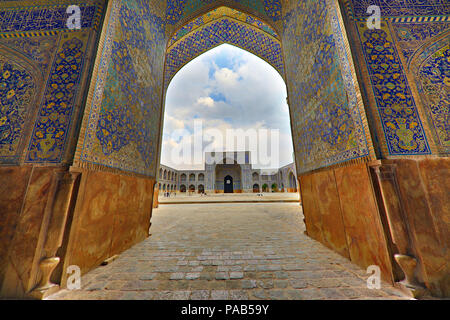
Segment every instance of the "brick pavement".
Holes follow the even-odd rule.
[[[165,205],[153,211],[151,237],[123,253],[110,264],[96,268],[82,277],[82,290],[63,290],[48,299],[55,299],[203,299],[351,299],[408,299],[397,290],[383,281],[381,290],[366,289],[366,272],[303,233],[305,229],[300,206],[294,203],[210,204]]]

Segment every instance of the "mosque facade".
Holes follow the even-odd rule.
[[[235,152],[215,153],[213,152],[205,153],[204,170],[178,170],[168,166],[160,165],[159,172],[158,187],[160,192],[203,193],[248,193],[271,192],[297,192],[296,171],[295,164],[291,163],[280,168],[274,169],[262,169],[254,168],[251,159],[251,152],[247,151]]]

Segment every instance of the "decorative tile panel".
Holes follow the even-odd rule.
[[[371,156],[367,133],[365,129],[365,114],[362,105],[358,102],[355,82],[346,50],[345,42],[338,18],[338,13],[333,1],[317,0],[307,0],[300,2],[292,1],[284,16],[284,25],[283,44],[286,60],[287,80],[294,145],[298,173],[304,173],[320,168],[352,160],[365,159]]]
[[[83,73],[90,40],[99,25],[103,10],[104,1],[75,1],[70,4],[80,5],[82,21],[81,30],[68,30],[67,25],[67,3],[44,2],[0,2],[0,57],[8,52],[10,61],[4,61],[2,68],[11,68],[13,77],[3,82],[4,88],[9,88],[9,93],[16,92],[14,96],[2,102],[2,130],[4,139],[0,143],[0,163],[16,163],[24,161],[30,163],[59,163],[70,160],[71,155],[66,154],[69,135],[73,127],[75,102],[84,93],[80,91],[81,78],[88,76]],[[22,67],[26,66],[25,74],[39,74],[32,80],[28,77],[19,77],[17,71],[22,69],[12,66],[23,59]],[[35,89],[32,102],[30,95],[31,85]],[[39,81],[32,85],[29,81]],[[16,53],[16,58],[11,58]],[[28,146],[28,150],[22,150]]]
[[[82,131],[83,135],[79,141],[77,149],[80,155],[74,163],[81,166],[99,165],[144,175],[154,176],[157,167],[161,109],[163,66],[165,46],[165,35],[164,8],[146,0],[113,0],[111,4],[111,13],[108,22],[100,64],[96,78],[94,96],[87,107]]]

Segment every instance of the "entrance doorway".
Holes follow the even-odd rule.
[[[234,192],[233,187],[233,178],[229,175],[227,175],[224,179],[224,193],[232,193]]]

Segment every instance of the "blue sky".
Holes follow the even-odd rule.
[[[293,151],[288,106],[286,102],[286,88],[283,80],[277,71],[263,60],[248,52],[230,45],[224,44],[209,51],[193,60],[185,66],[175,75],[168,88],[165,109],[161,163],[179,169],[203,169],[202,165],[195,165],[187,163],[180,164],[173,161],[172,150],[186,144],[192,144],[194,132],[194,119],[202,120],[203,131],[213,128],[225,133],[226,129],[278,129],[280,134],[279,159],[279,166],[285,165],[293,161],[292,156]],[[183,135],[174,136],[174,132],[179,132],[183,130]],[[256,165],[257,168],[265,165]]]

